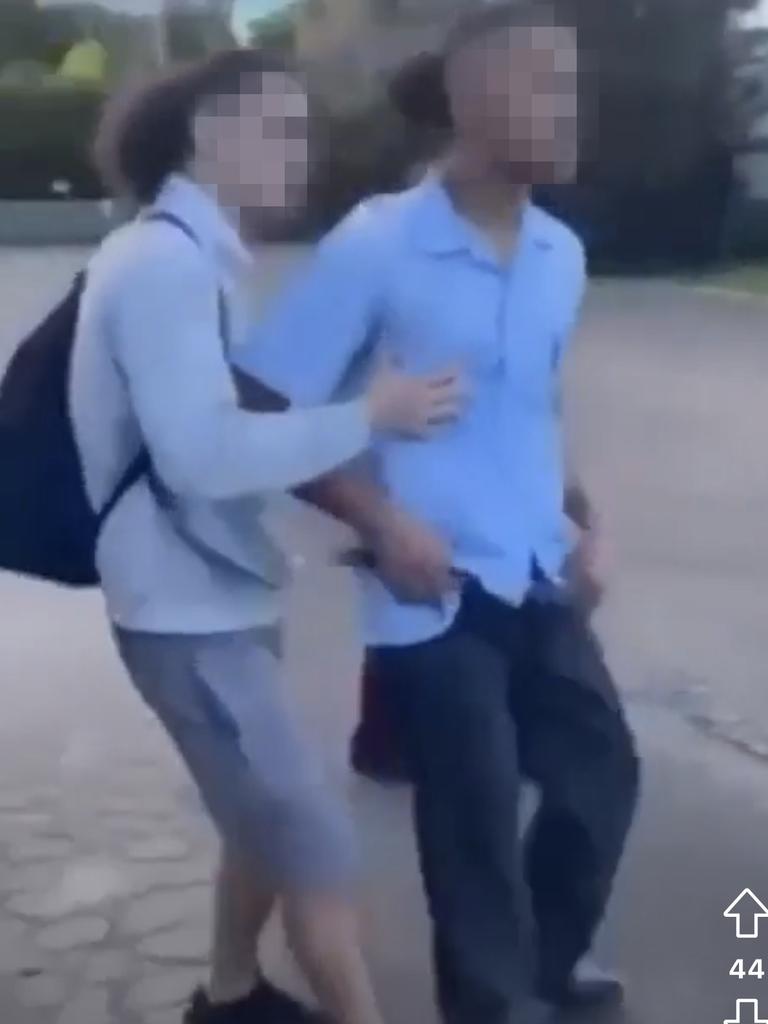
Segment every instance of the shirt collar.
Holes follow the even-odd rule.
[[[456,209],[439,174],[435,172],[429,175],[418,187],[419,195],[413,224],[415,242],[422,251],[437,256],[452,255],[463,252],[468,253],[483,261],[488,261],[488,248],[483,242],[481,234]],[[538,249],[545,251],[552,249],[552,241],[545,215],[530,200],[523,211],[520,240],[522,249],[529,241]]]
[[[214,195],[187,177],[177,174],[170,177],[161,190],[152,208],[154,212],[167,212],[179,218],[191,229],[205,254],[212,260],[221,276],[230,281],[236,281],[253,263],[253,254],[242,241],[240,235],[217,201]]]

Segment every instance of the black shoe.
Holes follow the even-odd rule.
[[[329,1024],[328,1019],[318,1012],[310,1009],[266,980],[261,980],[248,996],[235,1002],[223,1004],[212,1004],[207,995],[202,989],[196,991],[184,1016],[184,1024]]]
[[[624,1002],[625,992],[624,984],[619,978],[601,970],[595,966],[583,964],[578,966],[566,979],[554,982],[544,982],[540,988],[541,998],[551,1005],[561,1010],[571,1011],[608,1009],[620,1006]]]
[[[327,1016],[316,1009],[311,1009],[294,997],[275,986],[264,978],[255,991],[255,1008],[264,1014],[265,1021],[274,1019],[277,1024],[331,1024]]]

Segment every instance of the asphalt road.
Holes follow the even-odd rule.
[[[631,1002],[623,1024],[707,1024],[736,1019],[737,999],[743,999],[741,1024],[768,1019],[768,979],[728,977],[734,960],[768,959],[768,925],[757,939],[740,939],[722,912],[746,886],[768,901],[768,700],[764,687],[768,479],[762,447],[768,425],[768,306],[664,285],[615,282],[595,290],[573,365],[570,415],[579,460],[603,510],[612,550],[611,595],[600,624],[631,707],[646,765],[643,807],[599,951],[631,980]],[[15,1024],[169,1024],[204,959],[210,836],[178,766],[115,666],[97,596],[74,596],[2,577],[3,640],[0,646],[3,710],[0,714],[0,1021]],[[343,572],[323,566],[335,530],[291,507],[273,512],[287,544],[307,561],[291,596],[287,672],[300,712],[320,736],[332,770],[351,795],[367,849],[367,942],[392,1024],[432,1024],[426,925],[408,825],[408,796],[349,781],[344,771],[345,742],[353,719],[358,648],[352,583]],[[22,328],[61,289],[81,253],[0,251],[0,360]],[[289,970],[277,935],[265,956],[280,976]]]

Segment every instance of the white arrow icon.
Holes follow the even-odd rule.
[[[724,1021],[724,1024],[768,1024],[768,1020],[759,1016],[759,1009],[758,1000],[754,999],[739,999],[737,1002],[735,1018]]]
[[[724,912],[724,917],[736,919],[737,939],[756,939],[759,935],[759,919],[768,917],[768,909],[748,887],[737,898]]]

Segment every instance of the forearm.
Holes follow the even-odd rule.
[[[293,493],[301,500],[315,507],[353,529],[363,541],[376,535],[386,522],[392,510],[392,506],[384,492],[370,476],[359,466],[351,466],[331,473],[298,489]]]
[[[295,491],[295,496],[349,526],[363,537],[376,531],[391,507],[382,491],[369,476],[350,468],[334,472]],[[250,375],[235,369],[234,374],[241,407],[255,411],[281,411],[290,407],[287,399]],[[570,472],[566,483],[563,509],[570,520],[582,530],[589,530],[595,521],[594,508],[584,485],[575,473]]]
[[[294,496],[350,527],[363,538],[369,537],[379,529],[391,507],[385,495],[359,460],[356,465],[332,472],[294,490]],[[249,374],[235,368],[233,372],[241,407],[254,412],[274,412],[286,410],[290,404],[286,398]]]
[[[154,467],[166,486],[177,496],[222,501],[264,493],[286,491],[333,471],[355,459],[370,443],[370,422],[367,408],[361,402],[280,413],[249,414],[235,407],[230,398],[230,405],[204,406],[175,411],[173,416],[164,418],[149,411],[146,402],[138,415]]]

